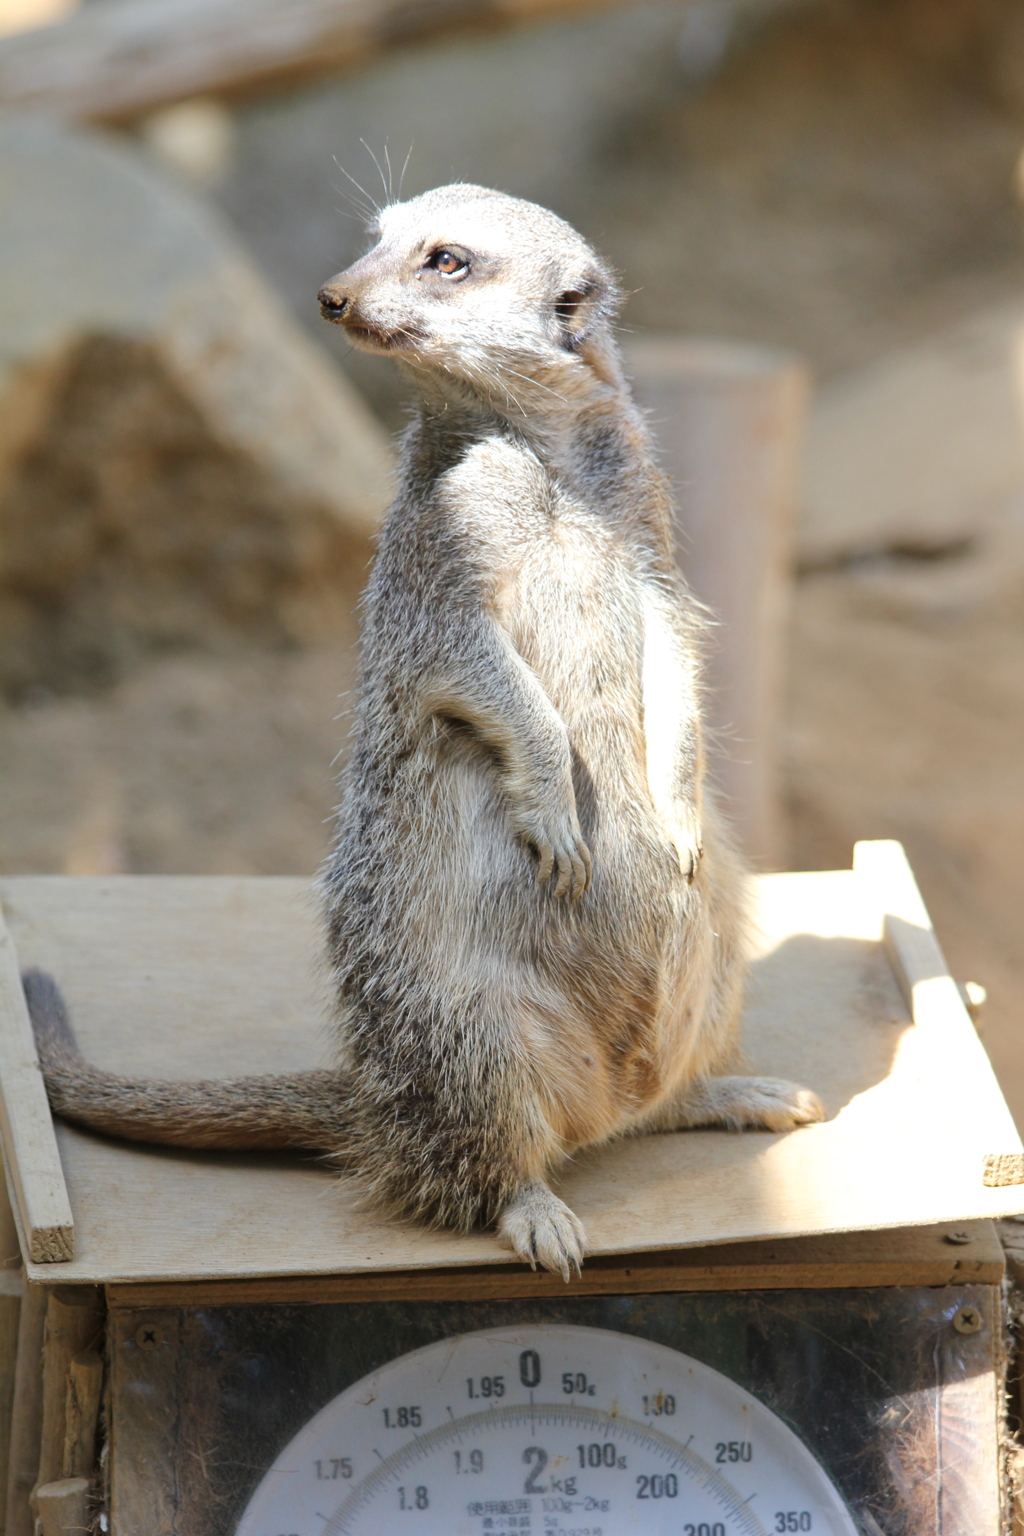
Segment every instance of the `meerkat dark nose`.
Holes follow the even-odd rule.
[[[318,296],[322,317],[330,321],[337,322],[343,319],[349,307],[350,301],[349,297],[337,284],[327,283],[320,289]]]

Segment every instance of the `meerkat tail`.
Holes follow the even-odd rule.
[[[337,1153],[345,1149],[344,1087],[338,1073],[328,1070],[221,1080],[173,1081],[132,1078],[100,1070],[85,1060],[79,1051],[62,994],[50,975],[31,969],[22,979],[51,1110],[68,1121],[118,1138],[198,1149],[246,1150],[296,1148]]]

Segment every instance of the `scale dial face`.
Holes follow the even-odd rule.
[[[237,1528],[236,1536],[563,1536],[771,1536],[810,1532],[818,1536],[856,1536],[856,1529],[836,1489],[810,1452],[776,1415],[725,1376],[685,1355],[650,1341],[601,1329],[543,1324],[454,1336],[396,1359],[336,1397],[299,1432],[265,1476]]]

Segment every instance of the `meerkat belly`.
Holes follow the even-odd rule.
[[[480,492],[458,499],[460,468],[450,476],[451,518],[467,536],[488,576],[480,599],[541,686],[568,730],[577,815],[594,864],[591,885],[571,904],[537,881],[537,852],[514,830],[501,754],[465,721],[442,718],[395,770],[392,790],[365,826],[380,868],[401,871],[401,881],[389,882],[387,943],[409,987],[408,1009],[425,1018],[467,1018],[533,1078],[546,1122],[562,1148],[586,1145],[627,1125],[667,1091],[666,1017],[671,1012],[688,896],[674,829],[684,810],[675,789],[679,744],[693,700],[685,665],[653,588],[593,510],[568,508],[555,517],[546,508],[539,470],[531,469],[512,508],[509,488],[522,466],[509,446],[489,444],[471,455],[474,474],[492,457],[503,471],[480,517]]]
[[[595,864],[592,886],[570,915],[553,906],[540,891],[531,895],[543,917],[544,942],[532,950],[534,964],[561,994],[558,1022],[535,1010],[531,1051],[543,1066],[539,1080],[549,1085],[547,1117],[567,1147],[598,1140],[659,1099],[669,1087],[665,1027],[675,990],[679,933],[688,889],[680,860],[690,812],[678,789],[680,761],[694,706],[692,682],[671,624],[645,583],[622,562],[563,531],[538,568],[524,561],[505,617],[511,639],[537,676],[566,725],[573,754],[578,815]]]
[[[518,569],[513,601],[507,602],[505,620],[512,641],[533,670],[564,721],[573,750],[582,822],[590,819],[589,833],[607,856],[628,848],[628,868],[647,883],[652,873],[637,868],[637,859],[647,847],[659,861],[667,851],[677,860],[676,829],[687,808],[679,802],[679,768],[694,707],[692,683],[669,618],[647,585],[603,544],[564,528]]]

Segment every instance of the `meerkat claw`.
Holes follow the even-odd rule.
[[[790,1097],[789,1111],[793,1127],[818,1123],[826,1119],[826,1110],[818,1095],[809,1089],[797,1087]]]
[[[541,885],[546,885],[554,874],[555,880],[552,893],[555,898],[569,897],[572,902],[576,902],[589,886],[592,876],[592,859],[586,844],[580,839],[564,847],[546,842],[532,841],[538,855],[537,882]]]
[[[592,865],[591,856],[586,844],[580,839],[563,857],[563,876],[555,890],[555,896],[568,895],[572,903],[577,902],[590,885],[592,876]]]
[[[559,1273],[567,1284],[573,1272],[579,1275],[586,1249],[585,1230],[571,1209],[543,1184],[529,1183],[502,1213],[498,1226],[498,1234],[503,1243],[534,1269],[539,1265],[553,1273]]]
[[[555,899],[572,894],[575,871],[574,862],[569,854],[559,850],[557,857],[558,874],[553,893]]]
[[[575,904],[591,884],[592,878],[592,858],[586,843],[581,840],[577,845],[576,854],[573,860],[573,869],[574,881],[572,895],[572,900]]]

